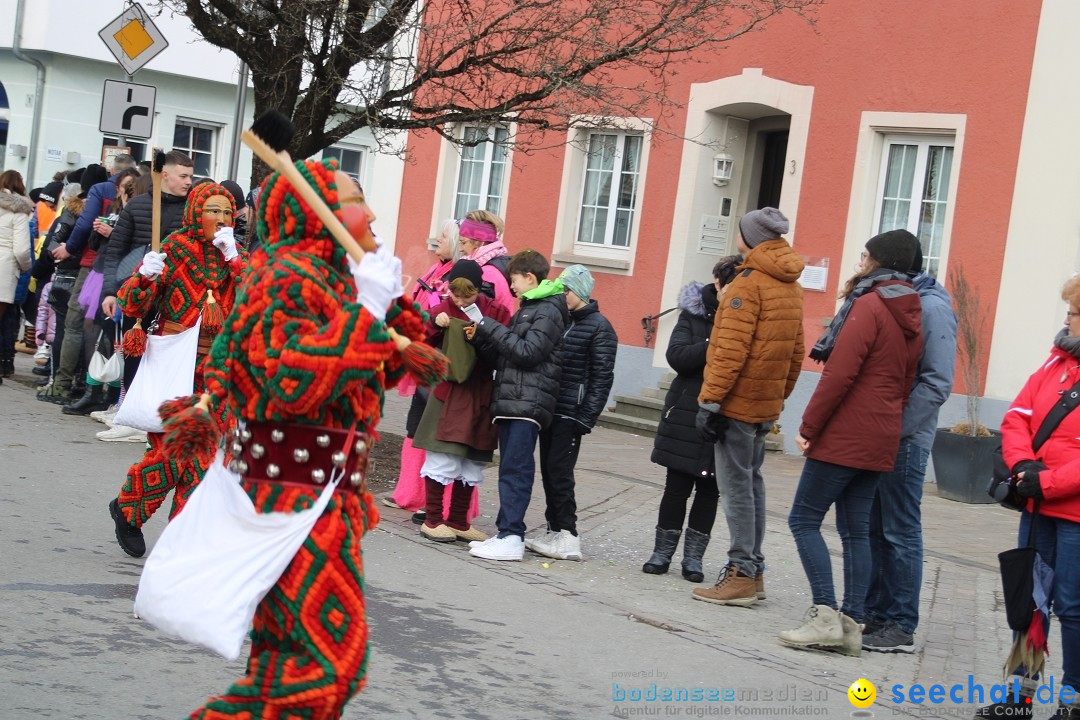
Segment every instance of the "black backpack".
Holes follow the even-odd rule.
[[[497,268],[502,274],[506,280],[508,287],[510,283],[510,277],[508,269],[511,259],[511,255],[502,255],[491,259],[487,264]]]

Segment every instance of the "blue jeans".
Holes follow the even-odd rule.
[[[1053,614],[1061,622],[1062,646],[1062,669],[1061,684],[1080,690],[1080,523],[1068,520],[1040,515],[1036,530],[1035,545],[1040,556],[1054,571],[1054,579],[1051,605]],[[1031,519],[1031,513],[1024,511],[1021,517],[1019,532],[1018,546],[1026,546]]]
[[[873,567],[866,604],[866,619],[881,623],[893,623],[906,633],[913,634],[918,624],[920,588],[922,579],[923,545],[921,522],[921,500],[929,450],[902,441],[899,448],[894,471],[883,474],[879,482],[870,517],[870,543]]]
[[[497,421],[499,440],[499,490],[500,506],[496,522],[499,538],[514,534],[523,538],[526,528],[524,520],[531,496],[535,472],[534,453],[539,433],[539,426],[531,421],[513,419]]]
[[[803,469],[788,520],[806,574],[811,586],[814,604],[837,608],[830,555],[820,530],[824,517],[835,502],[837,529],[842,539],[844,574],[844,599],[842,611],[857,622],[862,622],[868,581],[871,568],[869,537],[869,517],[880,472],[853,468],[807,459]]]

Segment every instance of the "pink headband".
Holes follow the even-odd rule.
[[[489,243],[494,242],[498,239],[494,228],[488,224],[468,219],[459,220],[459,236],[483,243]]]

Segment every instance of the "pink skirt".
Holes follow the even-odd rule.
[[[426,490],[424,481],[420,474],[426,455],[426,451],[413,447],[411,438],[405,438],[403,443],[399,478],[391,499],[402,508],[411,511],[422,509],[426,506]],[[466,517],[470,523],[479,513],[479,488],[474,494]],[[444,517],[449,512],[450,498],[453,485],[446,485],[444,497]]]
[[[83,307],[88,318],[95,318],[100,307],[101,295],[103,287],[103,273],[91,270],[84,282],[77,300],[79,304]]]

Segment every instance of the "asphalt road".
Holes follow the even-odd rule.
[[[786,529],[774,523],[772,598],[755,609],[724,608],[688,600],[691,587],[674,572],[664,577],[644,576],[639,569],[658,498],[657,488],[593,469],[582,484],[579,501],[586,540],[586,563],[549,561],[529,554],[523,563],[493,563],[470,558],[463,544],[440,545],[421,539],[403,511],[388,510],[381,525],[365,538],[366,584],[372,644],[367,689],[348,706],[343,717],[513,719],[639,717],[852,717],[846,688],[859,677],[920,677],[932,657],[864,656],[861,660],[781,648],[774,632],[796,624],[809,599],[793,548],[781,545]],[[28,386],[9,382],[0,387],[0,720],[181,718],[243,674],[244,660],[229,661],[164,635],[131,614],[143,561],[127,557],[116,544],[107,506],[142,446],[97,442],[92,436],[100,424],[61,415],[56,407],[37,402]],[[481,526],[492,527],[496,496],[493,482],[484,489]],[[635,701],[635,695],[665,692],[688,692],[689,701]],[[165,524],[163,511],[145,529],[151,547]],[[530,527],[540,524],[542,507],[535,499],[528,518]],[[712,576],[724,556],[721,542],[706,569]],[[609,450],[597,439],[594,446],[613,457],[618,438]],[[988,654],[982,662],[993,668],[1000,661]],[[881,718],[896,708],[873,707]]]

